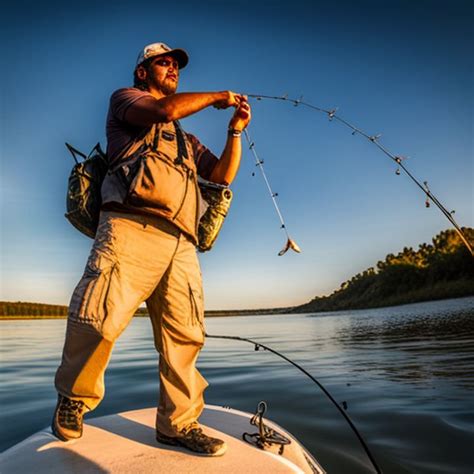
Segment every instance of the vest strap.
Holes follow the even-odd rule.
[[[156,122],[153,126],[153,130],[154,135],[153,140],[152,149],[155,153],[158,149],[158,148],[160,133],[159,127],[157,123]]]
[[[183,164],[183,159],[187,159],[189,158],[183,131],[179,122],[177,120],[173,122],[175,129],[177,141],[178,155],[175,160],[175,164],[179,165]]]

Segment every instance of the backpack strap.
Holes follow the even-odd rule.
[[[78,163],[79,165],[79,160],[77,159],[77,155],[78,155],[84,159],[82,160],[86,160],[88,157],[83,153],[76,149],[66,142],[65,144],[69,151],[73,157],[77,165]],[[96,145],[96,146],[97,147],[99,144]]]
[[[95,155],[100,157],[100,158],[104,163],[104,164],[108,166],[108,161],[107,156],[102,149],[100,145],[100,142],[98,142],[88,155],[87,159],[91,159],[90,158]]]

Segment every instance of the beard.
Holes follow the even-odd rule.
[[[147,79],[147,83],[149,88],[151,87],[160,91],[166,96],[172,95],[177,91],[179,77],[178,74],[176,80],[158,75],[153,73],[153,71],[148,71],[151,73]]]
[[[154,77],[151,82],[154,88],[160,90],[165,96],[171,95],[175,93],[177,88],[178,88],[178,81],[173,81],[173,79],[167,79],[159,80],[158,78]]]
[[[162,91],[166,96],[171,95],[175,93],[177,89],[177,82],[170,79],[165,79],[161,85],[161,89]]]

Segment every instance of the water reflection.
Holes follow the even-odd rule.
[[[433,302],[428,304],[418,305],[408,305],[399,307],[352,312],[351,317],[337,316],[339,324],[333,325],[332,342],[341,350],[351,354],[345,366],[354,372],[370,372],[378,376],[384,376],[393,381],[436,384],[438,379],[450,379],[453,384],[468,388],[474,388],[474,305],[460,309],[452,306],[447,307],[445,302]],[[321,340],[315,340],[313,347],[319,351],[321,347]]]
[[[471,472],[474,417],[472,413],[474,342],[474,297],[393,308],[308,315],[294,315],[211,318],[207,321],[208,333],[240,336],[254,339],[279,351],[301,365],[324,384],[338,402],[347,401],[349,414],[369,444],[384,472],[443,474],[447,472]],[[239,342],[209,339],[199,359],[199,366],[210,383],[206,396],[207,403],[222,404],[252,412],[261,399],[268,401],[268,416],[295,434],[329,471],[362,474],[370,471],[365,457],[347,424],[318,388],[292,366],[267,351],[255,352],[252,345]],[[0,451],[49,424],[55,403],[54,374],[59,362],[64,336],[65,320],[7,321],[0,324],[0,351],[2,384],[0,388]],[[134,320],[117,343],[106,377],[106,399],[92,415],[97,416],[156,405],[158,392],[157,362],[150,323],[145,317]]]

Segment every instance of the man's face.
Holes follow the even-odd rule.
[[[170,95],[175,93],[178,85],[179,75],[178,63],[176,59],[171,56],[165,55],[155,57],[151,61],[146,79],[150,89],[155,89],[161,91],[166,96]]]

